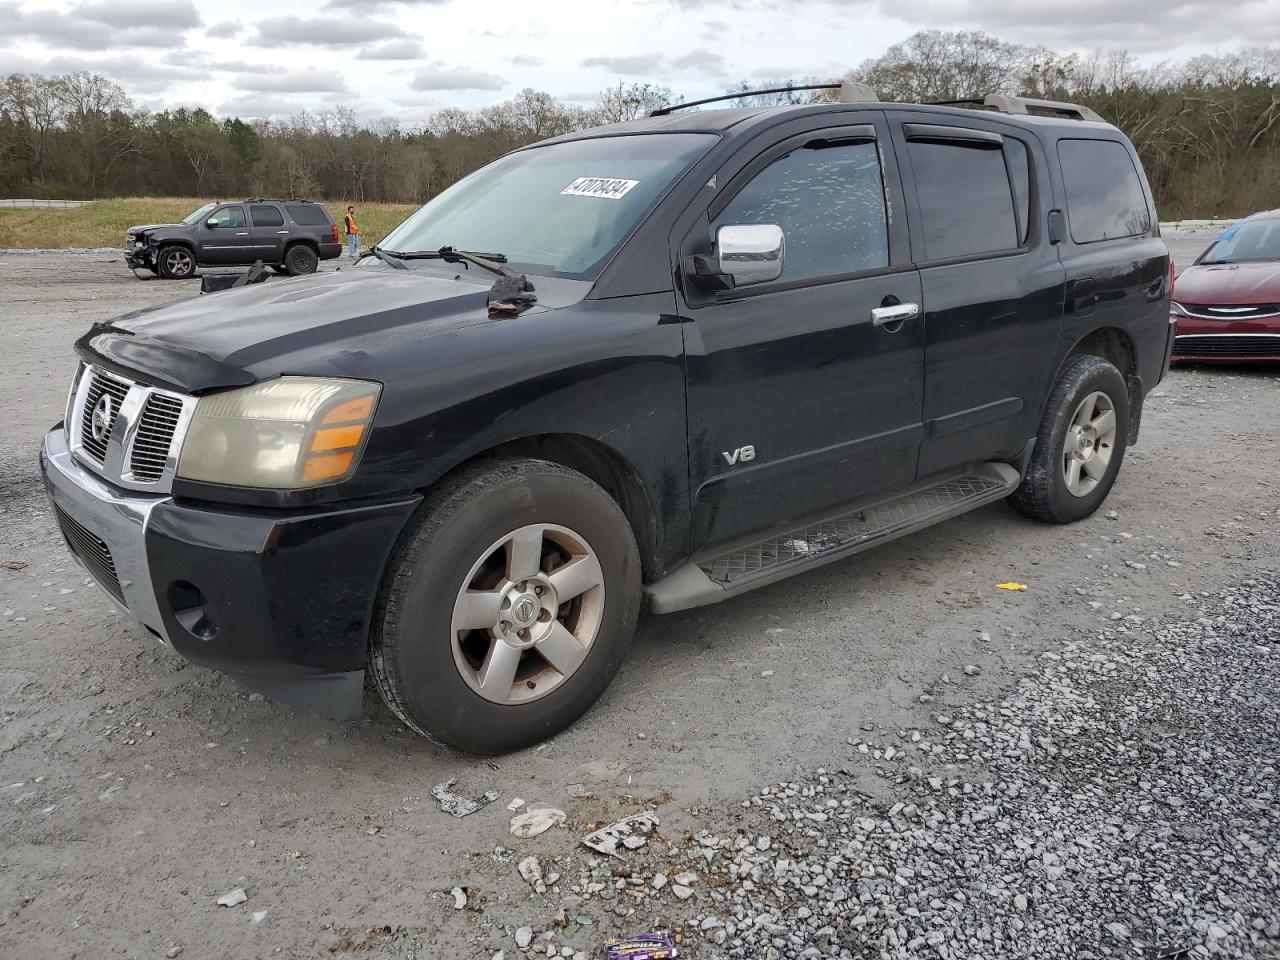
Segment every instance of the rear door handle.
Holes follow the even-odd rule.
[[[919,304],[914,302],[907,302],[873,308],[871,314],[873,325],[880,327],[885,327],[905,321],[919,316],[920,310]]]
[[[275,232],[279,235],[289,235],[290,231],[288,230],[279,230]]]

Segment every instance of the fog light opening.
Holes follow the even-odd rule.
[[[207,597],[196,587],[187,581],[176,581],[169,586],[168,593],[169,604],[175,618],[181,627],[196,638],[207,641],[217,635],[217,625],[210,612]]]

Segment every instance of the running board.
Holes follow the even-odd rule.
[[[724,554],[690,561],[644,589],[650,612],[669,613],[713,603],[863,551],[933,525],[1010,495],[1021,480],[1018,471],[1007,463],[977,464],[964,474],[887,500],[810,524]]]

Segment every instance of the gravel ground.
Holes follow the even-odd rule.
[[[552,743],[489,763],[440,751],[411,736],[376,702],[358,724],[332,723],[250,696],[229,679],[175,660],[109,607],[60,545],[38,483],[34,454],[42,430],[60,417],[72,364],[69,345],[91,322],[193,293],[193,285],[133,280],[112,252],[54,255],[0,254],[2,378],[11,402],[0,443],[0,563],[0,617],[0,957],[453,957],[600,956],[603,939],[660,927],[675,931],[689,957],[1158,956],[1149,947],[1252,958],[1276,958],[1280,835],[1277,731],[1280,402],[1276,369],[1177,369],[1149,400],[1143,432],[1103,513],[1070,528],[1035,525],[998,506],[715,608],[643,621],[630,660],[599,706]],[[644,812],[660,821],[643,846],[609,858],[578,843],[589,830]],[[469,798],[493,789],[500,799],[459,820],[440,811],[431,788],[453,776]],[[565,822],[530,840],[511,836],[508,803],[564,811]],[[1024,594],[994,589],[1010,578],[1031,584]],[[1187,263],[1204,240],[1192,237],[1176,255]],[[215,901],[240,888],[247,899],[230,908]]]

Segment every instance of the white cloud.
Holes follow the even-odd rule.
[[[416,71],[411,84],[414,89],[422,91],[501,90],[506,86],[506,80],[494,74],[462,67],[455,67],[437,62]]]

